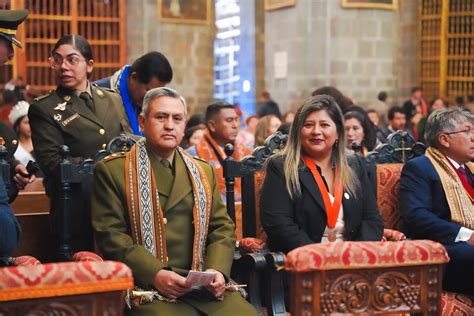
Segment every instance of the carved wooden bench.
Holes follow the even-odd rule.
[[[29,266],[8,267],[0,269],[0,315],[18,316],[24,315],[123,315],[125,300],[125,290],[133,287],[132,272],[127,266],[121,263],[110,261],[104,262],[75,262],[44,264]]]

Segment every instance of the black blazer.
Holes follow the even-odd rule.
[[[285,186],[285,178],[283,170],[283,163],[284,157],[278,156],[271,159],[267,165],[264,183],[262,187],[260,203],[261,209],[261,222],[268,237],[268,245],[272,251],[282,251],[286,253],[295,248],[308,244],[320,242],[327,223],[327,218],[323,199],[318,187],[310,171],[304,164],[300,163],[299,177],[302,193],[300,197],[291,200]],[[380,241],[382,237],[383,231],[383,222],[376,204],[376,200],[371,187],[364,164],[355,156],[350,156],[348,160],[351,168],[360,182],[356,197],[344,190],[343,199],[344,220],[346,227],[346,240]]]

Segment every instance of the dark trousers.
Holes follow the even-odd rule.
[[[474,295],[474,245],[470,245],[465,242],[459,242],[452,245],[445,245],[449,256],[450,260],[446,267],[443,280],[443,290],[465,294]]]

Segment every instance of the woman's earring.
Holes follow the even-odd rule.
[[[338,147],[339,139],[336,139],[334,145],[336,147]]]

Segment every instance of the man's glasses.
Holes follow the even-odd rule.
[[[443,134],[450,135],[461,133],[464,133],[469,134],[474,131],[470,128],[472,127],[467,127],[466,129],[458,131],[448,132],[446,132]]]
[[[61,67],[64,61],[68,66],[73,67],[77,67],[80,62],[82,61],[86,61],[86,59],[78,57],[79,56],[68,56],[65,58],[59,55],[55,55],[49,58],[50,65],[51,64],[52,69],[57,69]]]

